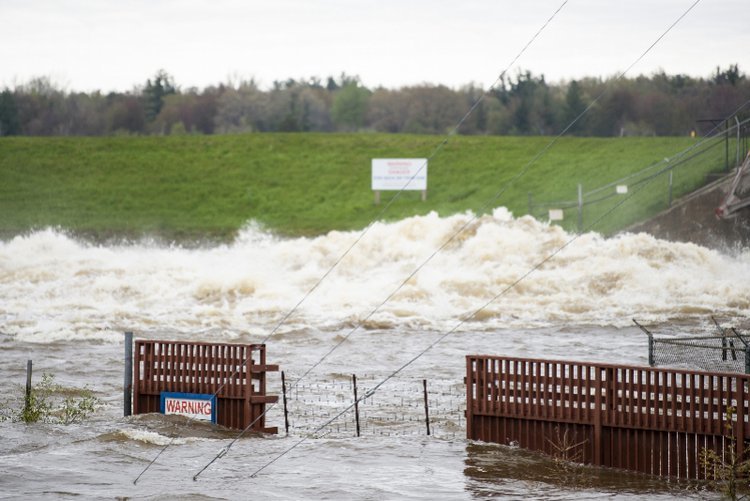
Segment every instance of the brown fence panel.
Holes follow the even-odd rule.
[[[467,438],[522,447],[586,463],[669,477],[700,479],[713,475],[700,466],[699,454],[703,448],[721,453],[730,443],[730,433],[735,435],[737,452],[742,458],[750,435],[748,391],[750,375],[730,373],[713,373],[660,368],[504,357],[469,355],[467,359]],[[726,413],[730,405],[734,410],[733,422],[727,427]]]
[[[251,423],[254,431],[276,433],[278,428],[265,426],[265,406],[269,403],[275,403],[279,397],[266,395],[266,372],[278,370],[278,366],[266,364],[265,344],[231,344],[146,340],[135,340],[133,383],[133,414],[159,412],[161,392],[194,393],[216,395],[217,411],[217,424],[234,429],[246,429]]]

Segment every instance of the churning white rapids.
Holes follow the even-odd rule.
[[[0,395],[16,394],[23,383],[27,359],[34,359],[35,381],[46,371],[65,385],[91,388],[105,404],[84,423],[70,426],[0,422],[0,480],[5,496],[155,497],[317,499],[465,499],[481,497],[566,498],[572,495],[673,498],[698,494],[662,481],[594,470],[583,487],[566,485],[544,458],[505,446],[468,443],[460,413],[449,410],[451,387],[460,395],[466,354],[474,353],[644,363],[647,355],[645,338],[630,319],[652,325],[657,332],[696,333],[709,330],[711,314],[726,324],[744,324],[750,311],[750,251],[727,255],[692,244],[665,242],[644,234],[625,234],[606,239],[594,233],[577,236],[528,217],[514,218],[503,208],[473,221],[470,213],[442,218],[434,214],[374,225],[343,259],[335,264],[360,236],[360,232],[334,232],[314,238],[279,238],[250,224],[232,244],[194,247],[166,246],[147,241],[116,245],[87,244],[56,230],[38,231],[0,243]],[[267,342],[268,356],[293,382],[346,335],[352,336],[298,386],[290,437],[244,437],[194,483],[191,477],[235,435],[203,425],[155,416],[122,417],[122,331],[134,331],[135,337],[230,342],[260,342],[310,290],[310,294]],[[352,400],[337,384],[358,373],[376,383],[452,328],[457,330],[402,373],[400,385],[423,378],[446,391],[435,396],[436,429],[429,438],[410,425],[424,415],[422,407],[399,409],[405,397],[385,385],[374,400],[393,407],[393,417],[375,416],[361,438],[354,438],[345,421],[314,436],[252,479],[248,474],[275,457]],[[134,487],[132,482],[167,443],[172,443]],[[269,424],[284,427],[277,408],[269,416]],[[435,252],[470,220],[470,225],[439,252]]]
[[[143,244],[114,247],[86,245],[50,229],[0,243],[0,327],[19,341],[47,341],[59,339],[107,339],[124,330],[174,329],[183,331],[218,329],[262,335],[303,297],[354,242],[360,233],[334,232],[315,238],[279,239],[257,229],[247,228],[232,245],[194,249]],[[465,329],[490,329],[561,324],[628,325],[632,316],[651,322],[698,315],[744,316],[750,306],[750,253],[735,259],[692,244],[665,242],[644,234],[630,234],[608,239],[586,233],[471,319]],[[490,216],[481,217],[443,249],[364,324],[366,328],[394,328],[447,329],[501,293],[575,236],[526,216],[515,220],[503,209]],[[432,214],[388,224],[377,223],[289,319],[286,329],[308,326],[333,329],[353,325],[366,317],[470,218],[469,214],[444,218]]]

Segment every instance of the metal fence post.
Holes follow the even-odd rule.
[[[352,378],[354,397],[355,419],[356,432],[356,436],[360,438],[360,426],[359,405],[358,392],[357,385],[356,374],[352,374]]]
[[[671,207],[673,198],[673,171],[674,170],[670,169],[669,174],[669,179],[668,184],[669,182],[668,191],[668,207]]]
[[[654,347],[654,342],[653,335],[650,331],[640,324],[638,323],[636,319],[632,319],[636,326],[638,326],[648,337],[648,360],[649,366],[653,367],[655,366]]]
[[[654,342],[653,337],[649,332],[648,339],[649,347],[648,362],[650,367],[654,367],[655,365],[654,354]]]
[[[736,162],[735,166],[738,167],[740,164],[740,123],[738,118],[735,114],[734,120],[735,119],[737,129],[736,150]]]
[[[431,434],[430,430],[429,407],[428,403],[427,380],[423,378],[424,408],[425,406],[425,419],[427,435],[429,436]]]
[[[729,173],[729,160],[728,162],[729,154],[729,119],[725,120],[725,171]]]
[[[528,192],[527,195],[528,210],[528,214],[533,216],[533,197],[532,192]]]
[[[582,186],[579,182],[578,187],[578,232],[581,233],[583,229],[583,197]]]
[[[282,394],[283,394],[284,418],[286,435],[288,436],[289,430],[288,408],[287,405],[287,395],[286,390],[285,375],[284,371],[281,371]]]
[[[133,364],[132,360],[133,348],[133,332],[125,332],[124,351],[124,383],[123,398],[124,408],[123,406],[124,417],[130,416],[132,412],[132,400],[131,396],[132,392],[132,374]]]
[[[31,406],[32,392],[32,360],[27,360],[26,385],[25,391],[25,395],[24,414],[28,415]]]

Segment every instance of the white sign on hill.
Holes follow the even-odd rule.
[[[389,191],[414,190],[421,191],[421,197],[422,201],[426,201],[427,187],[427,159],[423,158],[415,158],[413,159],[372,159],[372,189],[375,194],[375,204],[379,204],[380,200],[380,191]]]
[[[564,219],[564,211],[561,209],[549,209],[548,213],[549,215],[549,220],[552,221],[560,221]]]
[[[421,158],[413,159],[372,159],[372,190],[377,191],[382,191],[391,190],[395,191],[406,190],[427,190],[427,159]]]

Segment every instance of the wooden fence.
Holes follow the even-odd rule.
[[[729,438],[733,433],[738,457],[743,458],[750,436],[748,417],[748,387],[750,376],[742,374],[701,372],[660,368],[470,355],[467,359],[467,439],[514,445],[555,455],[565,448],[567,457],[589,464],[625,469],[649,474],[687,479],[713,478],[716,473],[703,466],[699,458],[702,449],[712,450],[723,458],[733,441]],[[727,408],[735,409],[731,422],[727,422]]]
[[[160,397],[162,392],[173,392],[216,395],[216,422],[223,426],[236,429],[244,429],[254,422],[252,429],[259,432],[276,433],[277,427],[269,428],[265,426],[265,406],[278,400],[277,396],[266,395],[266,371],[278,371],[278,366],[266,364],[265,345],[253,344],[224,344],[147,340],[136,340],[133,377],[133,414],[160,412]]]

